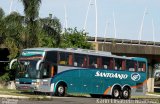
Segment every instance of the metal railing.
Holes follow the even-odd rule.
[[[135,40],[125,39],[121,39],[109,38],[97,37],[97,42],[102,43],[109,43],[122,44],[126,44],[139,45],[143,45],[147,46],[145,45],[152,46],[158,46],[159,47],[160,46],[160,42],[150,41],[143,41],[141,40],[139,44],[139,40]],[[86,39],[90,42],[93,42],[94,41],[94,37],[89,37]]]
[[[0,61],[0,63],[9,63],[11,61]]]

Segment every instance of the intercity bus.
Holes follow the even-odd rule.
[[[79,93],[90,94],[92,98],[101,95],[110,95],[114,98],[120,98],[127,99],[131,97],[129,96],[136,95],[145,95],[146,90],[147,74],[147,61],[145,58],[135,57],[118,56],[114,55],[109,52],[95,51],[96,50],[79,49],[65,48],[67,49],[59,48],[31,48],[22,50],[21,54],[17,59],[13,59],[10,63],[10,69],[14,65],[16,68],[16,80],[15,78],[16,89],[22,91],[43,92],[53,94],[59,96],[64,96],[68,93]]]

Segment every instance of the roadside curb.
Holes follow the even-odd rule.
[[[4,98],[15,99],[37,99],[41,100],[46,99],[50,99],[59,98],[63,98],[61,97],[51,96],[36,96],[32,97],[22,96],[8,95],[0,95],[0,98]],[[73,98],[71,97],[63,97],[64,98]]]
[[[0,98],[8,98],[21,99],[29,99],[31,97],[21,96],[9,95],[0,95]]]
[[[160,95],[156,94],[147,94],[145,95],[152,96],[160,97]]]

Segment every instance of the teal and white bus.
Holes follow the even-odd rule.
[[[115,98],[119,98],[128,99],[132,95],[144,95],[146,91],[147,73],[147,61],[145,58],[133,57],[118,56],[114,55],[109,52],[96,51],[92,50],[80,49],[65,48],[67,49],[57,48],[31,48],[22,50],[21,54],[17,59],[13,59],[10,63],[10,69],[13,65],[16,65],[17,72],[15,82],[17,90],[26,91],[41,92],[50,93],[59,96],[63,96],[68,93],[82,93],[89,94],[93,97],[100,95],[110,95]]]

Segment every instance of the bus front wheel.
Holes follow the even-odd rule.
[[[66,88],[63,84],[59,84],[57,87],[56,94],[58,96],[65,96],[66,92]]]
[[[115,86],[112,91],[112,97],[116,99],[120,98],[121,96],[121,91],[119,87]]]
[[[128,87],[124,87],[124,89],[122,91],[122,98],[125,99],[129,99],[131,95],[131,91]]]

